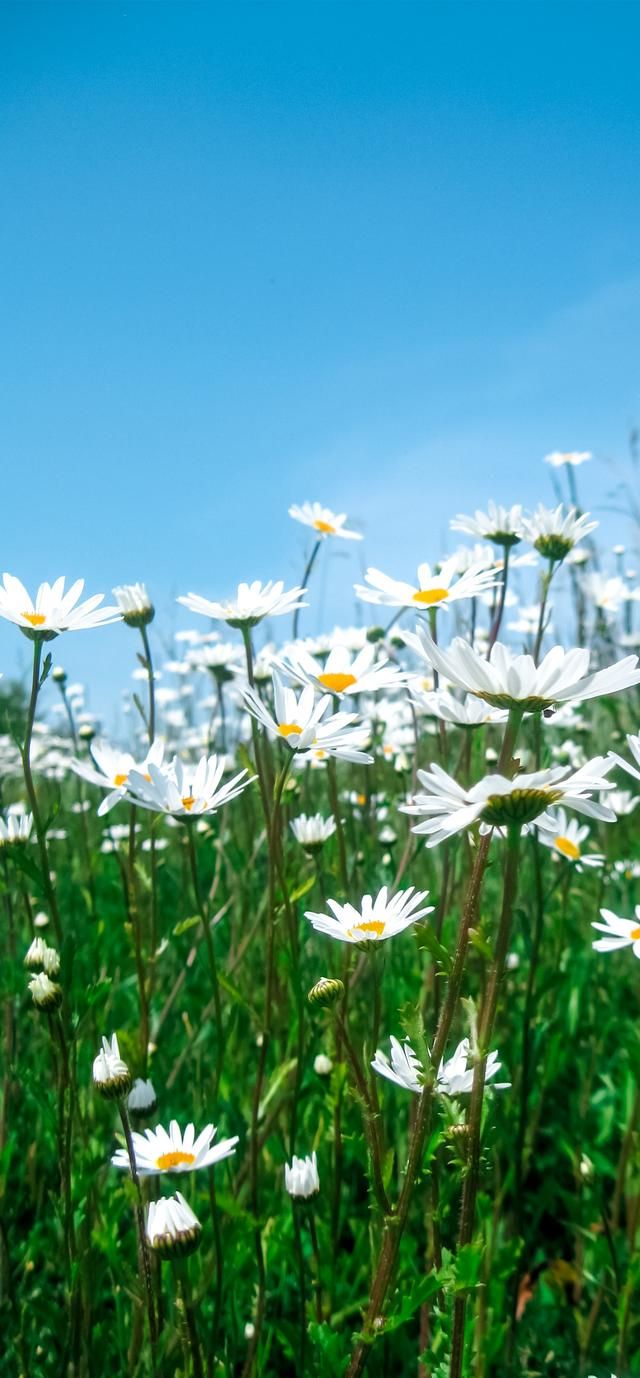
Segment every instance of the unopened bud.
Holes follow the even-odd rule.
[[[344,984],[340,979],[323,977],[314,985],[308,993],[308,1000],[310,1004],[322,1008],[331,1008],[341,999],[344,993]]]

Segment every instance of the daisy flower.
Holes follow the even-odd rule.
[[[344,525],[347,519],[346,514],[334,514],[331,509],[324,507],[318,502],[305,502],[300,505],[292,505],[288,510],[291,517],[301,523],[315,530],[319,539],[325,539],[328,535],[353,540],[362,540],[362,534],[348,529]]]
[[[491,541],[504,547],[516,545],[521,540],[524,533],[522,521],[522,506],[518,504],[508,508],[497,505],[493,501],[489,501],[486,513],[478,509],[473,516],[459,514],[449,522],[451,529],[464,532],[483,540]]]
[[[177,601],[192,611],[213,619],[225,620],[230,626],[240,628],[254,626],[267,616],[278,616],[293,612],[296,608],[308,606],[300,601],[306,589],[297,587],[285,592],[283,581],[269,581],[266,585],[256,581],[250,584],[242,583],[238,586],[236,597],[221,601],[212,601],[193,593],[178,597]]]
[[[625,761],[625,758],[619,756],[617,751],[610,751],[611,761],[615,761],[615,765],[620,766],[635,780],[640,780],[640,736],[636,736],[630,731],[626,737],[630,753],[637,765],[633,765],[629,761]]]
[[[463,1039],[449,1060],[440,1064],[436,1085],[436,1092],[453,1097],[471,1092],[474,1078],[474,1068],[468,1066],[470,1048],[469,1039]],[[485,1083],[494,1077],[502,1065],[498,1060],[497,1050],[487,1054],[485,1066]],[[507,1089],[511,1083],[494,1083],[494,1089]]]
[[[211,1166],[234,1153],[239,1136],[224,1140],[213,1146],[213,1140],[217,1132],[213,1124],[208,1124],[196,1138],[193,1122],[188,1124],[183,1134],[176,1121],[172,1119],[168,1132],[160,1125],[154,1130],[148,1128],[142,1133],[133,1130],[132,1137],[137,1171],[140,1176],[156,1175],[165,1172],[181,1173],[194,1171]],[[110,1161],[118,1168],[129,1169],[129,1159],[126,1149],[118,1149]]]
[[[404,676],[396,667],[389,664],[386,657],[376,660],[376,647],[367,643],[354,657],[344,645],[333,646],[323,666],[302,647],[296,647],[283,656],[280,665],[289,675],[300,683],[309,684],[324,693],[328,692],[336,696],[353,695],[398,687],[404,682]]]
[[[506,709],[492,708],[474,696],[467,697],[463,700],[456,699],[448,690],[426,691],[412,685],[410,692],[413,702],[426,713],[451,724],[461,727],[476,727],[491,723],[498,723],[506,721],[508,715]]]
[[[100,608],[104,595],[95,595],[78,605],[78,600],[84,588],[84,580],[76,580],[65,594],[65,577],[60,577],[51,585],[43,582],[39,587],[34,601],[18,578],[5,572],[0,590],[0,616],[16,624],[29,639],[51,640],[64,631],[75,631],[88,629],[120,620],[122,615],[117,607]]]
[[[114,1033],[110,1041],[103,1036],[101,1050],[93,1062],[93,1083],[96,1090],[107,1099],[119,1099],[127,1095],[131,1089],[132,1083],[132,1076],[126,1063],[120,1055],[117,1037]]]
[[[62,1003],[63,995],[61,987],[48,976],[46,972],[42,971],[32,976],[28,984],[28,988],[33,1000],[34,1005],[38,1010],[48,1014],[59,1008]]]
[[[592,452],[565,452],[555,451],[548,454],[544,457],[544,462],[555,468],[567,466],[575,467],[580,465],[592,458]]]
[[[607,935],[593,942],[593,949],[604,953],[626,947],[631,945],[634,956],[640,959],[640,905],[635,905],[635,919],[628,919],[620,917],[608,909],[602,908],[600,914],[605,923],[594,922],[591,926]]]
[[[547,559],[554,562],[563,560],[577,544],[596,529],[599,523],[589,519],[590,514],[578,515],[576,507],[570,507],[565,514],[562,502],[554,509],[547,509],[541,503],[533,515],[523,518],[524,534],[533,546]]]
[[[147,777],[150,762],[160,767],[163,759],[164,745],[162,741],[156,740],[141,763],[137,763],[132,755],[113,747],[105,741],[94,741],[91,747],[92,763],[72,758],[69,763],[71,770],[86,781],[109,791],[107,796],[98,807],[98,816],[102,816],[109,812],[118,802],[126,796],[130,773],[133,769]]]
[[[426,792],[415,795],[410,803],[400,806],[400,811],[415,815],[425,815],[425,820],[412,828],[413,833],[428,837],[427,846],[431,848],[444,839],[479,822],[500,828],[513,824],[524,825],[545,814],[550,807],[561,802],[580,813],[606,821],[615,821],[613,810],[590,798],[591,794],[613,788],[605,776],[613,763],[601,755],[573,773],[561,766],[521,775],[512,780],[500,775],[491,775],[468,789],[461,786],[436,763],[428,770],[418,770],[418,777]]]
[[[115,587],[112,591],[124,621],[130,627],[142,627],[148,625],[153,619],[155,615],[155,610],[143,582]]]
[[[136,1078],[127,1099],[127,1108],[132,1116],[141,1118],[152,1115],[157,1107],[157,1095],[151,1079]]]
[[[175,817],[192,817],[213,813],[239,795],[256,777],[249,777],[245,768],[224,784],[220,784],[227,760],[214,754],[210,756],[203,755],[195,766],[184,762],[176,755],[172,761],[158,765],[149,760],[145,774],[137,769],[130,770],[126,798],[151,811],[170,814]]]
[[[60,970],[60,958],[56,949],[48,946],[42,937],[36,936],[31,942],[24,959],[24,965],[31,971],[44,971],[47,976],[54,977],[58,975]]]
[[[421,1095],[425,1081],[425,1069],[407,1039],[403,1044],[391,1035],[391,1059],[379,1048],[371,1064],[375,1071],[405,1089]],[[458,1046],[450,1059],[440,1062],[435,1087],[436,1093],[453,1097],[471,1092],[473,1082],[474,1068],[468,1066],[470,1047],[469,1040],[465,1038]],[[485,1082],[491,1080],[501,1068],[496,1050],[487,1055],[485,1067]],[[495,1083],[495,1089],[506,1089],[510,1083]]]
[[[589,828],[586,824],[580,825],[576,819],[569,819],[564,807],[551,814],[547,814],[544,820],[537,823],[540,841],[554,852],[569,860],[579,871],[584,866],[592,868],[601,868],[604,864],[604,855],[595,853],[582,853],[582,845],[589,836]],[[607,801],[609,806],[614,807],[610,794]]]
[[[320,1188],[319,1176],[317,1168],[317,1158],[315,1150],[310,1157],[300,1158],[293,1154],[291,1165],[285,1164],[284,1171],[285,1187],[290,1196],[297,1198],[307,1199],[317,1193]]]
[[[463,638],[456,637],[445,652],[421,625],[417,627],[417,634],[403,632],[405,642],[451,683],[498,708],[520,707],[527,713],[541,712],[569,701],[576,702],[620,691],[640,682],[640,669],[637,656],[630,656],[610,666],[588,674],[590,655],[588,650],[574,649],[566,652],[560,645],[552,648],[537,666],[531,655],[517,655],[500,642],[495,642],[488,659],[471,648]]]
[[[415,891],[413,887],[398,892],[392,897],[388,897],[388,890],[385,885],[379,892],[374,901],[370,895],[364,895],[359,910],[349,903],[342,905],[332,899],[326,901],[332,916],[307,910],[305,915],[316,931],[324,933],[342,942],[355,943],[388,939],[415,923],[433,911],[433,906],[422,906],[428,892]]]
[[[319,812],[311,817],[303,813],[291,821],[290,826],[295,838],[306,851],[315,851],[322,847],[327,840],[332,836],[336,829],[335,819],[331,817],[325,819]]]
[[[364,601],[378,605],[392,607],[409,607],[426,609],[448,604],[459,599],[474,597],[497,584],[495,571],[483,565],[473,565],[457,579],[457,560],[455,556],[445,561],[433,574],[429,563],[422,563],[418,568],[418,586],[393,579],[377,569],[369,568],[365,575],[366,586],[355,584],[356,594]]]
[[[283,684],[278,672],[273,670],[274,710],[273,716],[258,694],[249,685],[242,690],[247,709],[261,724],[272,738],[283,741],[292,751],[301,753],[320,750],[327,756],[335,756],[355,762],[370,763],[373,758],[361,750],[368,735],[367,729],[353,726],[358,720],[357,715],[340,712],[327,716],[332,706],[332,696],[328,693],[318,699],[312,686],[308,684],[299,695]]]
[[[149,1202],[146,1223],[146,1237],[151,1248],[161,1257],[170,1257],[187,1256],[198,1247],[201,1236],[201,1224],[181,1193],[177,1192],[174,1196]]]
[[[293,689],[284,685],[277,670],[273,669],[272,675],[274,702],[273,716],[259,695],[251,686],[244,686],[242,693],[248,710],[266,730],[272,738],[282,740],[293,750],[303,749],[314,744],[318,725],[331,706],[331,697],[328,693],[318,699],[312,686],[306,686],[298,697]],[[353,722],[356,715],[349,715],[348,721]],[[347,715],[340,715],[344,720]]]
[[[0,816],[0,847],[7,845],[25,844],[29,841],[33,824],[33,817],[31,813],[10,813],[6,821]]]
[[[608,577],[596,571],[584,576],[581,582],[582,589],[589,602],[597,609],[609,616],[614,616],[619,610],[622,604],[629,600],[629,588],[623,579],[618,576]]]

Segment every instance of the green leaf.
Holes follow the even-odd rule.
[[[403,1296],[398,1310],[392,1313],[386,1318],[382,1333],[388,1333],[397,1329],[406,1323],[422,1305],[439,1291],[441,1286],[441,1280],[438,1272],[434,1271],[418,1280],[410,1291]]]
[[[178,922],[174,927],[172,931],[173,936],[178,937],[198,925],[202,922],[200,915],[196,914],[188,917]]]
[[[302,898],[314,887],[316,877],[314,873],[298,886],[295,890],[290,893],[289,898],[290,902],[293,903]]]

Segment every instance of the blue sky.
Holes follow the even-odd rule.
[[[189,621],[171,602],[177,592],[227,593],[240,578],[299,577],[305,541],[287,515],[288,503],[316,497],[352,516],[367,534],[363,549],[336,560],[315,619],[352,619],[351,585],[361,558],[400,576],[444,549],[449,515],[487,502],[551,498],[550,480],[540,458],[552,448],[590,448],[596,453],[586,490],[595,503],[612,483],[607,461],[625,458],[629,428],[639,422],[640,188],[638,175],[640,7],[633,3],[483,3],[153,3],[59,4],[0,4],[0,162],[3,171],[0,408],[2,565],[27,581],[84,574],[91,592],[141,577],[154,593],[165,629]],[[57,649],[73,675],[87,678],[102,709],[128,674],[130,648],[120,627],[66,639]],[[26,642],[5,626],[0,631],[0,664],[7,672],[25,661]]]

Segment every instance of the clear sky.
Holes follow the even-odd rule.
[[[341,605],[334,579],[322,609],[327,619],[352,620],[350,589],[360,557],[402,577],[444,549],[449,514],[496,500],[532,502],[553,496],[542,456],[552,448],[592,448],[591,487],[602,493],[611,481],[604,461],[625,456],[629,428],[640,420],[638,328],[640,309],[639,219],[640,5],[586,0],[356,3],[24,3],[0,5],[0,118],[2,309],[0,375],[1,565],[28,581],[84,574],[91,592],[141,578],[152,590],[166,626],[190,621],[171,601],[177,592],[227,593],[240,578],[299,577],[305,539],[287,516],[288,503],[314,497],[350,514],[366,533],[364,548],[335,563],[345,589]],[[67,637],[59,652],[73,673],[114,691],[130,668],[121,628]],[[13,628],[0,629],[0,667],[10,671],[29,648]]]

